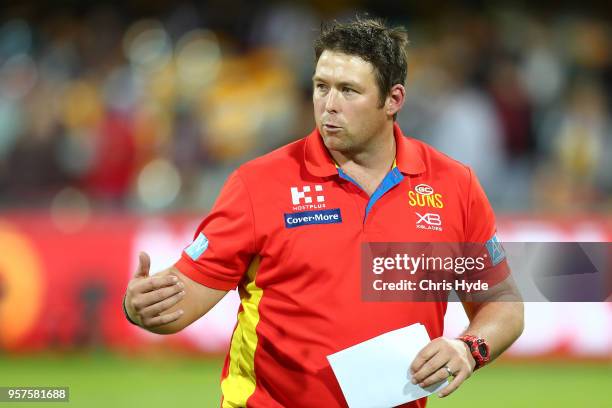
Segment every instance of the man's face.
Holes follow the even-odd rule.
[[[383,127],[388,118],[384,109],[380,107],[379,90],[376,83],[373,65],[357,56],[325,50],[319,58],[313,78],[313,100],[316,125],[319,130],[328,149],[338,151],[342,153],[358,153],[369,147]]]

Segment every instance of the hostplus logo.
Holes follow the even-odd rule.
[[[325,198],[323,194],[323,185],[314,185],[314,192],[311,186],[306,185],[301,188],[295,187],[290,188],[293,207],[293,211],[300,211],[326,208],[325,202]]]

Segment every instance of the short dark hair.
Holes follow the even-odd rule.
[[[323,24],[318,38],[314,41],[315,59],[315,66],[324,50],[326,50],[358,56],[374,66],[375,76],[379,91],[379,99],[381,108],[390,90],[396,84],[405,85],[407,70],[407,56],[408,36],[405,28],[401,27],[388,28],[382,20],[358,16],[353,20],[344,24],[335,20],[331,22]]]

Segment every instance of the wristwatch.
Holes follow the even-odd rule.
[[[490,351],[489,346],[484,339],[475,336],[469,335],[464,335],[457,338],[467,344],[476,363],[474,370],[479,369],[490,361]]]

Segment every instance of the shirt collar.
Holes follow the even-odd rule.
[[[315,129],[307,136],[304,149],[304,157],[307,170],[312,174],[319,177],[326,177],[338,174],[335,163],[329,152],[324,144],[318,129]],[[395,164],[402,173],[412,175],[420,174],[425,172],[425,165],[421,157],[416,141],[410,138],[405,137],[397,123],[394,123],[393,131],[396,142],[396,153]]]

